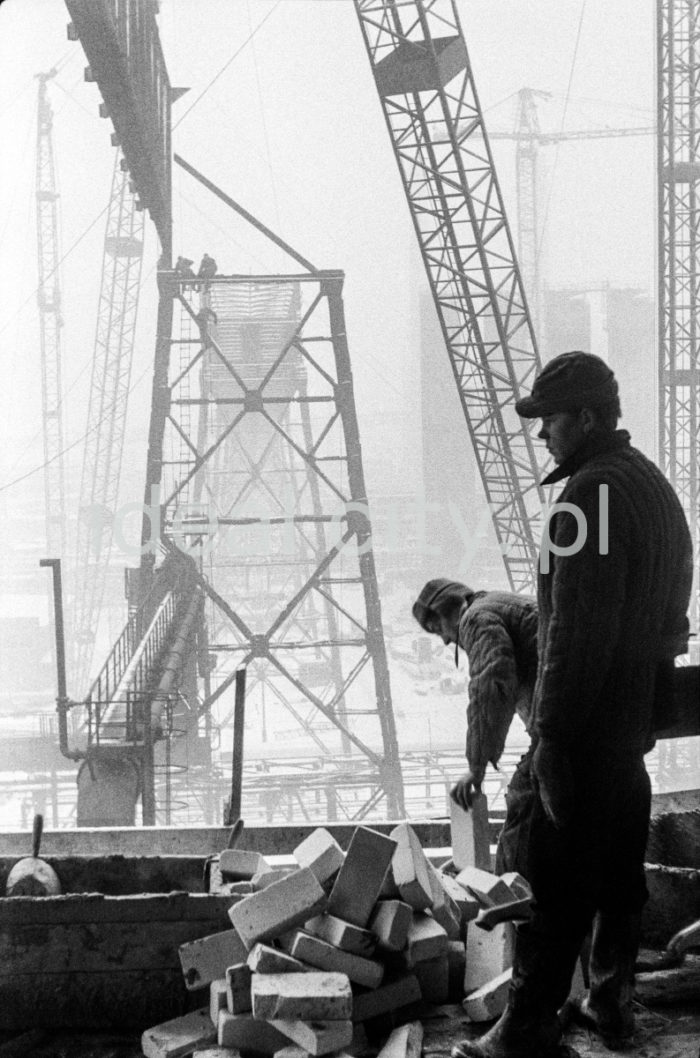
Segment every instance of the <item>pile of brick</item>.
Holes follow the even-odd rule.
[[[489,931],[467,926],[486,908],[523,899],[523,881],[516,876],[500,878],[476,867],[436,869],[426,856],[412,827],[402,822],[388,836],[364,827],[356,828],[346,854],[327,830],[318,828],[294,850],[295,869],[275,869],[259,854],[235,849],[222,851],[212,885],[231,896],[230,929],[181,946],[180,958],[187,989],[209,988],[210,1006],[145,1031],[141,1041],[146,1058],[177,1058],[194,1053],[202,1058],[232,1058],[238,1054],[299,1058],[309,1055],[359,1055],[367,1045],[367,1028],[387,1027],[381,1016],[398,1014],[399,1023],[415,1015],[415,1004],[442,1004],[467,997],[463,1006],[473,1021],[495,1017],[505,1000],[512,949],[511,923],[501,923]],[[381,1053],[396,1058],[420,1053],[420,1022],[393,1032]]]

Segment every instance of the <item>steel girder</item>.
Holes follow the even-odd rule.
[[[74,646],[72,683],[79,689],[86,687],[92,661],[96,628],[103,600],[112,538],[112,523],[117,506],[137,316],[143,253],[144,213],[137,210],[134,196],[129,188],[129,176],[121,167],[121,151],[116,151],[105,237],[102,271],[81,483],[76,546],[76,575],[72,626]]]
[[[403,791],[365,488],[342,301],[342,273],[325,271],[285,276],[218,276],[205,283],[160,272],[161,320],[173,330],[159,334],[147,488],[159,487],[162,545],[186,551],[200,563],[199,582],[205,593],[208,654],[199,671],[209,688],[201,707],[214,712],[219,729],[231,727],[226,695],[240,666],[248,668],[246,699],[247,726],[268,743],[277,738],[315,763],[327,799],[322,811],[332,817],[361,818],[383,800],[390,819],[403,816]],[[319,784],[298,790],[308,812],[318,812]],[[145,590],[154,560],[145,555],[141,570]],[[262,745],[256,753],[274,758],[280,750]],[[361,779],[361,790],[343,780],[351,772]]]
[[[700,314],[700,92],[698,81],[700,70],[700,0],[657,0],[658,145],[659,347],[659,462],[679,496],[690,525],[696,557],[700,554],[700,386],[699,318]],[[691,629],[697,633],[700,621],[700,591],[697,578],[691,603]]]
[[[54,70],[39,76],[36,169],[35,186],[37,218],[38,294],[40,334],[43,438],[45,467],[44,472],[46,534],[47,553],[53,557],[64,557],[66,526],[63,414],[61,329],[63,325],[61,310],[58,197],[52,137],[53,113],[47,94],[47,82],[56,74]]]
[[[453,0],[354,0],[429,280],[510,583],[515,590],[531,590],[534,584],[540,521],[544,496],[540,484],[542,467],[533,444],[534,424],[521,421],[514,411],[515,400],[529,389],[540,365],[534,333],[461,27]]]

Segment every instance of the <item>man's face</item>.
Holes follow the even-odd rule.
[[[433,612],[428,619],[426,623],[426,630],[441,637],[445,645],[456,644],[458,640],[458,630],[459,626],[458,617],[458,611],[455,611],[455,616],[446,616],[441,613]]]
[[[587,435],[582,422],[582,416],[580,412],[555,412],[543,416],[541,428],[538,434],[539,439],[545,440],[548,451],[552,456],[557,466],[574,453],[583,443]]]

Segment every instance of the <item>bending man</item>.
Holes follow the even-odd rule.
[[[473,793],[479,793],[488,763],[497,768],[513,717],[517,713],[527,728],[530,722],[531,704],[537,669],[537,609],[533,598],[504,591],[475,591],[460,582],[434,578],[425,585],[413,606],[413,615],[424,630],[439,635],[446,645],[455,644],[455,661],[460,646],[467,654],[469,669],[466,752],[469,770],[450,791],[452,799],[467,810],[471,807]],[[519,787],[523,781],[516,776],[507,793],[507,819],[498,843],[497,872],[514,870],[519,828]],[[529,759],[527,755],[518,767],[527,769]]]

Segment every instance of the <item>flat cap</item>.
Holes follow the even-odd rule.
[[[594,408],[613,400],[618,396],[618,385],[613,372],[603,360],[595,355],[580,351],[562,353],[547,363],[535,380],[531,394],[517,401],[515,407],[518,414],[525,418],[534,418],[558,412],[573,411],[586,407]]]

